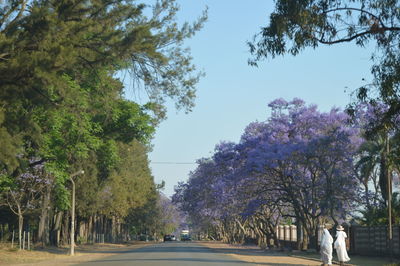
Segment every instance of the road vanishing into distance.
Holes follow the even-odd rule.
[[[94,265],[113,265],[120,266],[125,265],[136,266],[218,266],[230,266],[255,265],[257,264],[237,260],[231,256],[219,253],[212,249],[203,246],[194,242],[167,242],[159,244],[151,245],[122,252],[120,254],[102,258],[100,259],[78,264],[74,264],[83,266]]]

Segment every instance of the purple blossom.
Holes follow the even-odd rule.
[[[278,222],[283,212],[287,215],[301,214],[315,220],[319,217],[333,214],[337,218],[342,218],[355,208],[355,204],[361,201],[359,181],[354,170],[354,159],[363,140],[360,136],[360,126],[348,124],[349,116],[336,107],[325,113],[318,111],[316,104],[306,106],[303,100],[294,98],[291,102],[281,99],[274,100],[268,105],[272,110],[272,116],[264,122],[253,122],[246,127],[239,143],[222,142],[215,146],[215,152],[211,158],[204,158],[197,161],[198,167],[190,173],[188,182],[177,187],[174,199],[186,213],[200,224],[215,224],[223,220],[233,220],[239,217],[246,219],[257,213],[268,214],[272,220]],[[303,226],[310,227],[314,223],[308,223]]]

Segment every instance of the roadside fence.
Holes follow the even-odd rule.
[[[387,256],[400,257],[400,226],[398,225],[393,226],[392,231],[393,238],[392,238],[391,244],[388,239],[388,226],[367,226],[353,225],[349,226],[343,225],[348,238],[346,240],[347,249],[350,254],[366,255],[373,256]],[[279,225],[276,229],[277,236],[282,246],[286,248],[295,249],[297,240],[297,229],[295,225]],[[321,225],[318,230],[318,240],[310,240],[309,243],[310,248],[318,249],[316,246],[317,242],[319,247],[323,228]],[[331,230],[331,235],[335,238],[335,232]]]

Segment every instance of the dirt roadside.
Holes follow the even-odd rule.
[[[306,252],[286,252],[280,251],[262,250],[256,246],[229,245],[218,242],[201,242],[201,244],[214,249],[218,252],[221,252],[234,257],[243,261],[257,263],[261,265],[321,265],[320,256],[318,253]],[[387,258],[350,255],[351,261],[345,264],[348,266],[396,266],[400,265],[400,261],[392,262]],[[334,255],[333,262],[334,265],[339,264],[336,260],[336,255]]]
[[[133,249],[142,247],[148,245],[154,244],[154,242],[138,242],[140,241],[123,244],[96,244],[80,245],[75,248],[75,256],[68,256],[69,248],[63,248],[49,247],[44,249],[38,248],[31,251],[10,249],[9,245],[0,245],[0,265],[45,265],[43,266],[52,265],[69,265],[94,260],[113,255]]]
[[[242,261],[255,263],[261,265],[274,265],[278,266],[287,265],[321,265],[321,262],[302,258],[292,257],[288,254],[284,252],[272,251],[268,251],[262,250],[255,246],[251,246],[231,245],[218,242],[199,242],[205,246],[211,248],[217,252],[223,253],[234,257]]]

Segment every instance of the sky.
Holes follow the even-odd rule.
[[[371,48],[361,48],[351,44],[319,47],[315,50],[307,49],[295,57],[289,55],[261,62],[257,68],[247,64],[250,54],[247,44],[262,26],[266,26],[274,5],[273,0],[251,0],[247,1],[227,0],[178,0],[180,11],[178,15],[179,22],[190,21],[200,16],[203,10],[208,6],[208,20],[201,31],[191,39],[185,42],[185,46],[190,47],[194,63],[198,69],[206,73],[197,86],[196,107],[188,114],[174,109],[173,103],[169,104],[168,118],[160,124],[152,141],[153,149],[149,156],[151,169],[157,184],[164,180],[166,184],[163,193],[171,197],[175,187],[179,181],[187,181],[190,172],[196,168],[195,160],[212,156],[215,145],[222,141],[238,142],[246,126],[251,122],[267,120],[269,113],[267,104],[277,98],[292,99],[296,97],[305,100],[307,104],[317,104],[322,111],[328,111],[333,107],[343,108],[355,98],[350,93],[364,83],[362,79],[371,80],[370,67]]]

